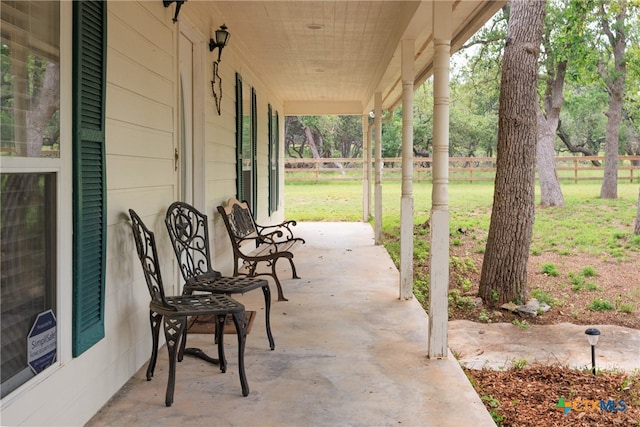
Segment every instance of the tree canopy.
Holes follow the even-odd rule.
[[[626,65],[621,116],[618,128],[617,154],[640,155],[640,0],[549,0],[539,64],[539,101],[544,113],[544,100],[551,80],[557,77],[557,64],[566,63],[563,99],[553,145],[555,155],[602,155],[606,147],[608,114],[610,106],[611,80],[617,77],[611,39],[607,34],[605,21],[612,36],[624,31],[626,46],[624,61]],[[457,52],[453,55],[451,64],[450,156],[495,156],[498,130],[498,106],[501,66],[510,7],[509,2]],[[325,116],[321,117],[287,117],[286,154],[292,157],[312,157],[314,143],[320,157],[358,157],[362,149],[361,116]],[[414,94],[413,126],[414,130],[414,155],[431,156],[431,145],[433,97],[432,80],[427,80]],[[398,108],[389,122],[383,123],[382,142],[382,157],[401,157],[402,108]],[[624,5],[626,13],[623,22],[615,19]]]

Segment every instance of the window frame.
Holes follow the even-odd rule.
[[[40,373],[19,386],[2,399],[2,403],[9,402],[16,398],[25,390],[47,379],[71,359],[72,321],[71,315],[72,287],[71,281],[72,271],[72,234],[67,231],[72,229],[72,135],[71,131],[72,91],[72,72],[71,68],[72,56],[72,2],[60,2],[60,8],[60,113],[60,152],[58,158],[37,158],[0,156],[0,167],[3,173],[55,173],[55,185],[56,199],[54,203],[56,212],[54,254],[56,265],[56,272],[54,276],[54,312],[56,316],[57,353],[55,362]]]

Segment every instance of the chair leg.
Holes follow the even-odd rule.
[[[275,261],[271,264],[272,270],[271,276],[273,277],[277,287],[278,297],[278,301],[288,301],[288,299],[284,297],[284,296],[281,284],[277,276],[276,269],[276,263]]]
[[[173,402],[175,383],[176,361],[180,341],[185,329],[187,320],[186,317],[174,318],[167,319],[165,315],[164,324],[164,329],[167,347],[169,355],[169,371],[165,402],[167,407],[171,406]]]
[[[224,333],[224,328],[226,320],[226,314],[216,316],[217,321],[215,329],[215,341],[218,346],[218,359],[221,372],[224,373],[226,372],[226,359],[224,353],[224,345],[223,341]]]
[[[182,334],[181,344],[179,349],[177,358],[178,362],[182,362],[184,357],[185,352],[187,348],[187,337],[188,333],[187,332],[188,326],[185,326],[185,330],[183,336]],[[192,295],[194,291],[187,291],[183,288],[182,296]]]
[[[244,351],[245,347],[248,321],[245,311],[233,314],[233,320],[237,332],[238,344],[238,356],[239,374],[243,396],[248,396],[250,391],[246,376],[244,362]]]
[[[270,349],[273,350],[275,349],[275,344],[271,329],[270,322],[270,315],[271,295],[269,286],[266,283],[262,288],[264,294],[265,302],[265,317],[266,331],[270,346]]]
[[[150,310],[150,320],[152,340],[152,350],[151,357],[148,364],[146,375],[147,381],[151,380],[153,376],[157,360],[159,340],[159,332],[161,325],[162,319],[162,315],[161,315]]]
[[[177,351],[177,360],[178,362],[182,362],[183,360],[187,344],[187,327],[185,324],[185,328],[183,333],[181,337],[179,349],[178,347]]]

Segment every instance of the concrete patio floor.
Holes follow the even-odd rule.
[[[166,408],[164,401],[167,379],[167,349],[162,346],[153,381],[146,381],[144,365],[86,426],[388,426],[496,426],[453,356],[442,360],[431,360],[426,357],[428,317],[416,300],[402,301],[398,299],[399,274],[385,249],[374,245],[372,226],[365,223],[301,223],[295,229],[308,242],[295,250],[295,260],[300,280],[291,279],[288,263],[279,264],[284,292],[289,302],[277,302],[274,288],[271,319],[276,348],[270,352],[264,328],[264,300],[259,290],[239,297],[248,309],[258,312],[246,345],[245,362],[250,391],[249,397],[242,397],[237,368],[237,342],[234,335],[225,335],[225,349],[228,362],[227,372],[222,374],[217,367],[187,356],[177,367],[174,405]],[[201,347],[210,354],[216,354],[211,336],[190,334],[189,345]]]

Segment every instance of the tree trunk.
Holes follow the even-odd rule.
[[[601,188],[600,198],[617,199],[618,160],[619,130],[622,119],[622,113],[626,72],[625,52],[626,48],[625,24],[626,12],[626,0],[620,2],[613,30],[609,25],[603,3],[600,4],[601,21],[603,30],[609,41],[613,52],[614,71],[610,73],[602,60],[598,64],[598,71],[605,82],[609,93],[609,107],[606,113],[607,119],[605,150],[604,176]]]
[[[610,94],[610,102],[609,107],[606,113],[607,118],[604,167],[604,175],[600,194],[600,198],[613,199],[617,198],[618,162],[619,132],[623,101],[624,83],[620,90],[612,90]]]
[[[313,158],[320,158],[319,152],[317,148],[313,134],[309,126],[305,126],[304,129],[306,140],[309,145],[311,153]]]
[[[540,203],[542,207],[560,206],[564,206],[564,199],[555,165],[555,152],[554,148],[555,132],[555,127],[557,127],[557,118],[545,117],[542,111],[539,108],[538,115],[538,131],[537,160],[540,189]]]
[[[513,0],[502,66],[497,153],[497,167],[493,205],[489,233],[481,275],[479,294],[486,303],[493,305],[510,301],[526,301],[527,268],[535,211],[535,170],[537,135],[537,108],[538,103],[537,86],[538,59],[547,0]]]
[[[559,63],[555,71],[555,78],[548,84],[547,93],[544,100],[545,111],[544,113],[538,105],[538,137],[537,156],[538,172],[540,185],[541,205],[546,207],[553,206],[564,206],[564,200],[555,165],[555,150],[554,150],[556,131],[558,127],[561,107],[563,102],[563,88],[567,62],[564,61]]]
[[[51,117],[59,108],[59,88],[60,77],[58,64],[50,63],[46,67],[43,79],[42,86],[39,91],[38,97],[34,101],[35,107],[27,112],[26,122],[27,124],[27,157],[40,157],[42,149],[46,127]]]
[[[640,235],[640,193],[639,191],[638,202],[637,212],[634,229],[634,234],[636,235]]]

